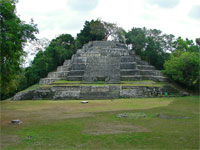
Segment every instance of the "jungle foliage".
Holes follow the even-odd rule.
[[[36,55],[30,66],[25,69],[25,78],[26,76],[28,86],[32,85],[38,82],[40,78],[42,78],[46,77],[49,72],[56,70],[57,66],[59,66],[63,64],[64,60],[69,59],[70,59],[73,53],[75,53],[74,42],[74,38],[69,34],[63,34],[59,36],[51,41],[49,45],[44,51],[40,50]]]
[[[35,40],[36,39],[35,34],[39,32],[38,31],[36,24],[34,24],[33,20],[28,24],[23,21],[21,21],[19,17],[16,15],[16,11],[15,7],[16,1],[14,0],[0,0],[0,47],[1,51],[0,64],[1,75],[0,76],[0,88],[1,86],[0,94],[3,98],[6,95],[8,95],[17,89],[21,76],[21,72],[22,70],[21,65],[23,62],[23,57],[26,53],[23,49],[27,41]]]
[[[131,44],[133,49],[137,55],[140,55],[142,59],[147,61],[150,64],[154,66],[158,69],[161,70],[163,69],[163,65],[166,60],[168,60],[170,54],[168,53],[171,52],[173,49],[172,44],[174,40],[174,35],[170,34],[171,35],[163,34],[162,31],[155,29],[146,29],[145,27],[143,28],[133,28],[128,32],[126,33],[126,37],[127,41],[126,42],[127,44]]]
[[[167,60],[164,64],[164,70],[163,72],[171,79],[175,81],[185,87],[192,90],[197,91],[199,90],[199,81],[200,65],[199,67],[200,61],[200,45],[198,44],[195,45],[193,41],[187,39],[185,40],[179,37],[173,44],[175,49],[171,54],[169,60]]]

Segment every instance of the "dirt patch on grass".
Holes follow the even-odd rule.
[[[18,135],[2,135],[1,133],[0,138],[0,149],[2,149],[9,146],[18,144],[20,141],[20,139]]]
[[[85,129],[83,132],[87,134],[94,135],[109,134],[113,134],[128,133],[145,132],[151,132],[151,131],[143,127],[136,126],[131,124],[123,123],[96,123],[98,124],[93,124],[89,129]]]

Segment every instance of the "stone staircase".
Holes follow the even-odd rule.
[[[161,81],[166,81],[167,78],[163,76],[162,72],[158,70],[156,70],[154,66],[149,65],[147,62],[143,61],[142,61],[140,57],[135,55],[131,56],[125,56],[121,57],[120,70],[120,77],[121,81],[126,81],[143,80],[149,80],[158,81],[163,82]]]
[[[66,80],[66,76],[68,75],[70,66],[70,60],[65,60],[65,63],[64,61],[63,66],[59,66],[57,67],[57,71],[53,72],[49,72],[46,78],[41,78],[39,82],[39,84],[43,85],[44,84],[50,84],[55,81],[60,80]]]
[[[94,82],[100,80],[114,83],[114,82],[118,83],[121,81],[149,80],[158,81],[166,81],[167,78],[163,76],[162,72],[156,69],[145,61],[142,61],[140,57],[136,55],[131,51],[127,49],[125,45],[116,42],[95,41],[87,43],[83,47],[83,48],[78,50],[77,53],[72,56],[71,60],[66,60],[63,65],[64,66],[59,66],[55,72],[50,72],[47,77],[40,80],[39,84],[50,84],[57,80],[79,81]]]

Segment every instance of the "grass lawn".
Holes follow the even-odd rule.
[[[2,150],[44,150],[99,149],[184,149],[200,149],[199,143],[200,139],[199,132],[200,123],[199,117],[200,113],[199,108],[199,96],[191,96],[189,97],[154,98],[148,98],[105,100],[89,100],[87,104],[80,104],[81,100],[51,101],[47,100],[23,101],[4,101],[0,102],[1,108],[1,137],[0,141]],[[19,125],[13,125],[9,122],[15,119],[20,119],[23,123]],[[128,116],[123,117],[124,113]]]
[[[164,82],[157,82],[150,80],[133,81],[120,81],[122,82],[115,84],[117,83],[106,83],[103,81],[98,81],[94,83],[89,83],[81,81],[71,81],[63,80],[59,80],[57,81],[56,81],[49,85],[40,85],[40,87],[44,87],[61,86],[98,86],[113,85],[130,86],[148,86],[161,87],[165,85],[168,85],[168,83]]]

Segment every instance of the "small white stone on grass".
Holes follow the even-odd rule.
[[[88,103],[88,101],[81,101],[82,104],[84,104]]]
[[[13,124],[17,124],[18,125],[22,123],[20,120],[12,120],[11,123]]]

